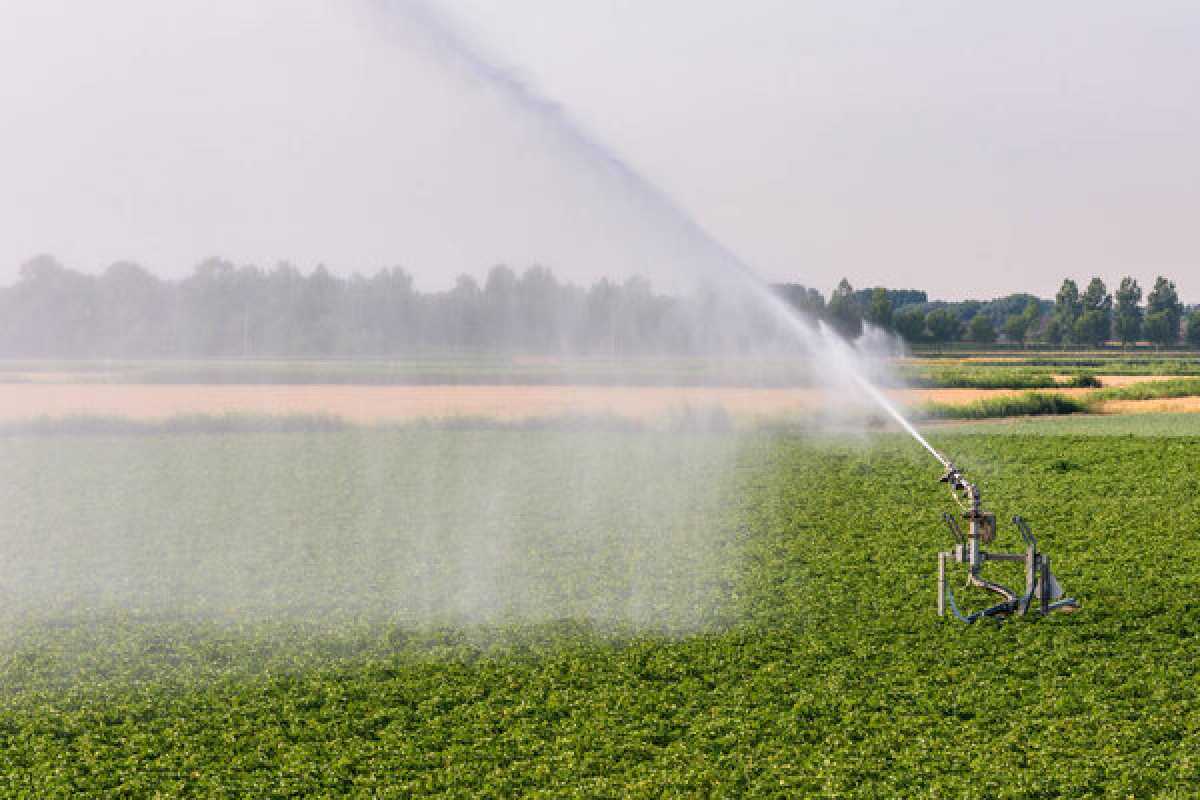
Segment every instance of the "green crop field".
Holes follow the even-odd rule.
[[[18,797],[667,797],[1194,797],[1200,782],[1200,603],[1200,430],[1180,418],[1152,430],[1043,427],[1001,423],[935,427],[931,437],[981,484],[988,506],[1004,520],[1018,512],[1030,521],[1066,589],[1084,604],[1080,613],[967,627],[935,616],[935,553],[951,544],[938,516],[953,507],[933,461],[908,439],[816,440],[788,436],[452,430],[14,435],[0,436],[0,795]],[[1005,523],[997,545],[1016,550],[1016,532]]]

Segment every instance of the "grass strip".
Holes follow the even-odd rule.
[[[1200,378],[1181,378],[1172,380],[1152,381],[1099,390],[1089,396],[1089,400],[1099,403],[1110,401],[1127,400],[1148,400],[1181,397],[1200,396]]]
[[[1097,390],[1084,397],[1078,397],[1050,392],[1027,392],[1023,394],[981,399],[965,404],[928,403],[918,407],[916,414],[923,419],[982,419],[1027,416],[1061,415],[1097,412],[1103,403],[1114,401],[1131,401],[1200,396],[1200,378],[1181,378],[1161,381],[1153,381]]]
[[[964,404],[926,403],[915,409],[918,419],[982,419],[1026,416],[1061,415],[1090,412],[1094,409],[1091,400],[1056,393],[1036,392],[1027,392],[1022,394],[983,398]]]

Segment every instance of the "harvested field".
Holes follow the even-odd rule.
[[[1162,398],[1143,400],[1121,400],[1105,402],[1100,408],[1104,413],[1117,414],[1177,413],[1200,413],[1200,397],[1190,396],[1186,397]]]
[[[509,420],[559,416],[608,414],[635,419],[653,419],[684,409],[721,409],[736,417],[775,416],[820,410],[828,401],[827,394],[811,389],[704,387],[617,387],[442,385],[421,386],[269,385],[191,385],[53,384],[7,384],[0,393],[0,420],[12,421],[46,417],[56,418],[84,415],[113,416],[150,420],[197,414],[325,414],[360,423],[463,417],[486,417]],[[1017,394],[1015,390],[929,389],[891,391],[890,395],[906,406],[929,402],[960,404],[988,397]],[[1063,389],[1064,394],[1085,393],[1089,390]]]

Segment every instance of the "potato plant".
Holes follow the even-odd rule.
[[[950,543],[937,518],[951,503],[934,464],[909,440],[814,441],[786,436],[651,438],[644,434],[435,431],[373,435],[357,432],[2,439],[0,587],[6,592],[0,661],[0,795],[20,797],[416,797],[1190,797],[1200,783],[1200,683],[1196,655],[1200,582],[1200,438],[956,433],[938,428],[932,437],[978,480],[1002,521],[1017,512],[1028,518],[1066,588],[1084,604],[1079,614],[967,627],[934,616],[934,553]],[[464,534],[472,546],[498,536],[516,553],[493,564],[495,614],[453,588],[474,566],[460,562]],[[491,488],[493,512],[522,523],[463,532],[462,525],[486,509],[471,487]],[[414,585],[432,587],[455,614],[420,607]],[[521,491],[497,501],[496,465]],[[592,483],[585,499],[551,489]],[[89,571],[55,549],[71,546]],[[999,545],[1017,541],[1006,524]]]

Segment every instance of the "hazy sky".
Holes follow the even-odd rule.
[[[944,297],[983,296],[1026,290],[1051,295],[1064,274],[1176,278],[1185,299],[1200,300],[1200,4],[1188,2],[815,2],[755,0],[737,4],[672,0],[441,0],[442,7],[481,44],[672,195],[764,277],[830,287],[844,274],[856,285],[914,286]],[[27,257],[49,251],[71,266],[95,272],[116,259],[134,259],[160,274],[181,275],[208,254],[267,265],[282,260],[344,272],[403,264],[425,289],[447,286],[460,271],[480,274],[493,263],[543,263],[574,279],[655,271],[662,260],[632,203],[552,146],[538,124],[430,56],[381,0],[0,0],[0,281],[7,283]]]

